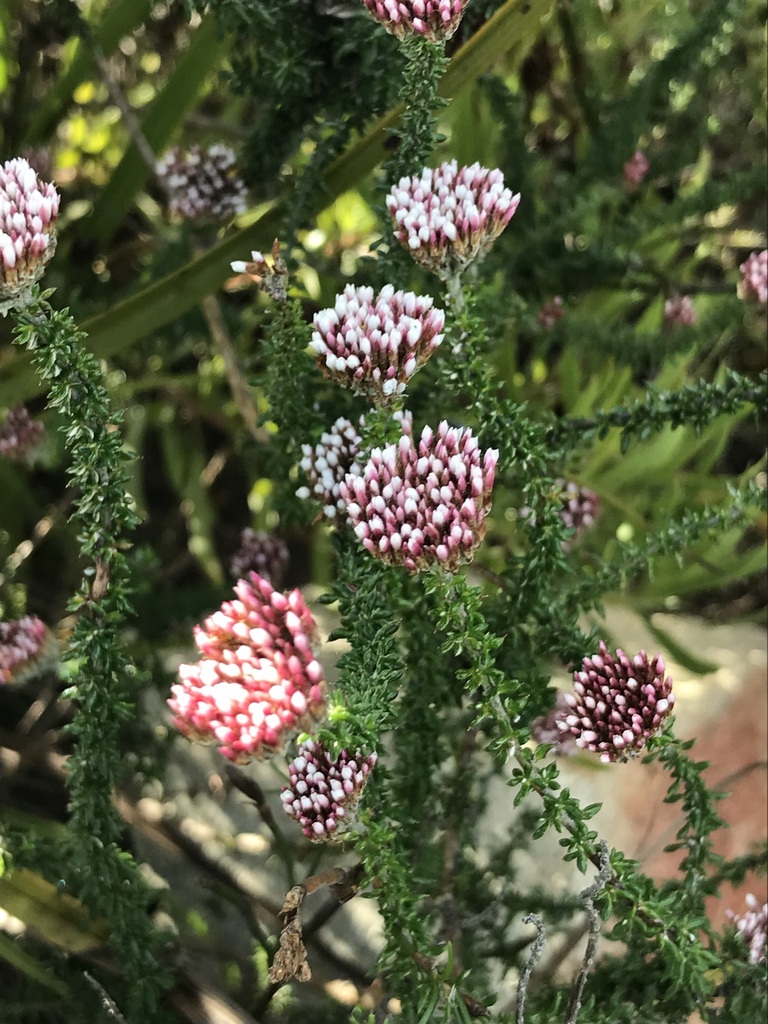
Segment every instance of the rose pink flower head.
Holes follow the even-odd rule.
[[[169,193],[169,213],[183,220],[222,223],[245,211],[248,206],[248,194],[244,183],[235,173],[236,157],[234,151],[224,144],[219,143],[208,147],[194,145],[187,149],[174,146],[156,166],[156,172],[165,183]]]
[[[407,383],[441,343],[445,317],[442,310],[434,308],[432,298],[396,290],[388,284],[376,297],[371,287],[355,287],[349,284],[337,298],[334,308],[322,310],[315,315],[311,347],[317,355],[318,366],[326,377],[365,396],[377,404],[387,404],[403,394]]]
[[[20,684],[55,667],[59,660],[59,645],[48,627],[37,616],[28,615],[20,619],[0,622],[0,684]]]
[[[752,300],[764,306],[768,303],[768,249],[760,252],[753,252],[740,267],[741,277],[739,288],[739,294],[743,299]]]
[[[743,915],[738,915],[731,911],[727,912],[729,917],[735,924],[739,935],[749,947],[749,963],[756,964],[768,958],[768,903],[764,903],[761,908],[754,894],[749,894],[745,897],[748,909]]]
[[[469,0],[364,0],[365,5],[373,18],[399,39],[418,34],[435,44],[451,37],[457,29]]]
[[[299,590],[284,594],[274,590],[269,581],[252,572],[248,578],[237,581],[234,600],[225,602],[193,632],[201,657],[196,663],[179,666],[179,683],[173,686],[169,705],[174,714],[173,725],[189,739],[217,743],[223,756],[237,764],[259,759],[281,750],[287,738],[311,729],[325,714],[325,687],[322,669],[311,648],[317,630],[313,618]]]
[[[25,159],[18,158],[5,162],[0,168],[0,313],[13,307],[28,304],[32,286],[42,277],[45,267],[54,255],[56,247],[55,227],[58,215],[60,198],[53,184],[43,182]]]
[[[668,327],[683,326],[683,327],[694,326],[699,319],[690,297],[676,295],[666,300],[664,308],[664,325]]]
[[[471,561],[485,533],[498,454],[493,448],[481,453],[477,440],[468,429],[451,427],[443,420],[436,431],[425,427],[418,442],[414,441],[408,425],[398,444],[372,450],[368,461],[357,475],[348,475],[340,487],[341,498],[346,502],[347,515],[357,537],[371,554],[390,565],[403,565],[411,574],[437,564],[455,572],[460,563]]]
[[[458,168],[455,160],[434,169],[425,168],[420,175],[402,178],[390,191],[385,201],[393,222],[395,236],[419,264],[434,272],[443,280],[450,280],[478,257],[484,255],[515,213],[521,197],[505,187],[501,170],[489,170],[476,163],[468,167]]]
[[[0,426],[0,456],[13,460],[23,460],[39,444],[46,430],[41,422],[33,419],[24,405],[18,405],[7,413]]]
[[[574,673],[574,692],[565,694],[568,710],[561,711],[557,718],[557,726],[564,734],[573,736],[579,748],[599,753],[602,762],[622,761],[634,755],[644,747],[648,739],[658,731],[666,717],[671,713],[675,699],[671,691],[672,679],[666,675],[663,659],[658,654],[649,659],[644,650],[630,659],[620,648],[613,656],[601,640],[598,654],[583,659],[582,668]]]
[[[281,796],[284,810],[300,824],[305,835],[315,842],[324,842],[340,837],[354,824],[354,812],[369,775],[378,758],[375,752],[366,757],[359,753],[351,755],[344,749],[334,761],[321,743],[309,739],[301,745],[297,756],[288,767],[290,784],[282,789]]]
[[[639,186],[646,176],[650,168],[650,162],[642,151],[636,151],[632,158],[624,164],[623,171],[623,175],[625,183],[633,187]]]

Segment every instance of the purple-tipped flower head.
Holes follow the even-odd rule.
[[[334,423],[329,432],[324,432],[318,444],[314,446],[303,444],[300,466],[311,485],[299,488],[296,493],[298,497],[305,500],[312,498],[320,502],[325,516],[331,520],[345,511],[346,505],[340,494],[340,487],[347,475],[359,472],[359,467],[356,462],[362,439],[354,425],[342,416]],[[364,426],[364,420],[361,416],[360,426]]]
[[[386,404],[402,394],[408,381],[441,343],[445,317],[443,311],[433,307],[433,299],[396,290],[389,284],[375,297],[371,287],[355,288],[351,283],[337,299],[334,308],[322,310],[315,315],[311,346],[317,356],[318,366],[326,377],[365,396],[377,404]]]
[[[574,692],[564,695],[569,710],[561,712],[557,720],[558,727],[563,733],[572,735],[578,748],[599,752],[602,762],[623,761],[641,750],[671,712],[675,699],[671,691],[672,681],[665,673],[665,666],[660,654],[649,659],[644,650],[631,659],[620,649],[613,655],[608,652],[605,643],[600,641],[598,654],[583,659],[582,668],[574,673]]]
[[[754,895],[748,894],[745,899],[749,909],[742,915],[737,915],[729,910],[728,915],[735,924],[739,934],[749,947],[749,960],[753,965],[768,959],[768,903],[764,903],[761,908]]]
[[[220,609],[195,628],[195,642],[202,656],[197,663],[179,666],[180,682],[172,687],[173,697],[167,702],[174,713],[173,725],[189,739],[220,744],[219,751],[232,762],[243,763],[280,751],[287,737],[309,729],[325,714],[325,689],[322,669],[311,648],[316,631],[314,620],[298,589],[286,594],[275,591],[269,582],[252,572],[247,579],[240,579],[234,588],[237,599],[223,603]]]
[[[436,169],[425,168],[420,175],[402,178],[391,190],[386,201],[393,223],[395,236],[419,264],[434,272],[444,280],[450,280],[476,258],[487,251],[514,214],[521,198],[505,187],[501,170],[488,170],[477,163],[459,169],[455,160]]]
[[[664,325],[668,327],[675,327],[680,326],[685,327],[694,326],[699,319],[690,297],[677,295],[666,300],[664,308]]]
[[[290,558],[288,548],[284,540],[275,534],[246,528],[241,532],[240,547],[233,557],[230,566],[231,575],[236,579],[246,578],[251,571],[266,579],[275,587],[280,587]]]
[[[0,456],[13,460],[23,460],[39,443],[44,433],[44,427],[42,423],[32,418],[24,405],[18,405],[7,413],[0,427]]]
[[[246,187],[235,171],[236,159],[234,152],[225,144],[216,144],[206,148],[196,145],[186,149],[174,146],[157,165],[156,170],[159,177],[164,180],[169,192],[169,212],[174,216],[191,221],[226,222],[247,209],[248,199]]]
[[[538,315],[538,324],[545,330],[551,330],[564,314],[563,300],[561,296],[556,295],[542,306]]]
[[[450,38],[456,30],[469,0],[364,0],[365,5],[372,16],[391,33],[400,39],[419,34],[431,42],[438,42]]]
[[[314,842],[325,842],[346,833],[354,822],[354,811],[369,774],[378,759],[375,752],[366,757],[358,752],[352,757],[345,749],[333,761],[322,744],[309,740],[301,745],[297,756],[289,766],[290,785],[282,789],[281,798],[285,812],[299,822],[305,835]]]
[[[564,544],[564,549],[569,550],[573,545],[587,530],[593,526],[599,513],[599,497],[595,492],[574,482],[560,479],[556,483],[561,487],[560,500],[562,505],[561,518],[565,525],[574,531],[573,535]]]
[[[740,267],[741,277],[739,288],[739,294],[744,299],[750,299],[764,306],[768,303],[768,249],[760,252],[753,252]]]
[[[0,314],[15,306],[22,306],[28,303],[32,286],[42,277],[45,267],[55,253],[56,245],[55,227],[59,209],[59,196],[53,184],[42,182],[26,160],[19,158],[5,162],[0,168]]]
[[[626,184],[633,188],[639,186],[646,176],[650,168],[650,164],[644,153],[640,151],[636,151],[632,158],[624,164],[623,171],[623,177]]]
[[[0,622],[0,684],[21,683],[55,667],[59,660],[59,649],[57,641],[49,629],[37,616],[27,615],[20,619]]]
[[[485,533],[498,454],[496,450],[480,451],[477,440],[468,429],[450,427],[444,420],[435,432],[426,426],[417,444],[411,435],[410,424],[404,424],[405,431],[398,444],[372,450],[368,461],[359,473],[348,475],[339,488],[349,520],[357,536],[369,552],[388,564],[405,566],[411,574],[438,563],[450,571],[456,571],[460,563],[471,561]]]

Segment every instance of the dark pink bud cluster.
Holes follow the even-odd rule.
[[[0,622],[0,683],[22,683],[31,678],[55,667],[59,660],[59,649],[57,641],[49,629],[37,616],[27,615],[20,619]]]
[[[594,524],[599,513],[599,497],[595,492],[572,481],[559,480],[555,482],[561,487],[560,500],[562,504],[561,519],[568,528],[572,529],[574,533],[565,544],[566,549],[570,548],[576,540]]]
[[[432,42],[438,42],[450,38],[456,30],[469,0],[364,0],[365,5],[373,17],[400,40],[412,35],[420,35]]]
[[[459,169],[455,160],[434,169],[425,168],[420,175],[402,178],[390,191],[386,201],[397,238],[418,263],[447,280],[459,273],[477,257],[485,253],[515,213],[521,198],[505,187],[501,170],[487,170],[478,163]]]
[[[760,252],[753,252],[740,267],[741,277],[739,288],[739,295],[745,299],[751,299],[762,305],[768,304],[768,249]]]
[[[745,899],[749,909],[742,915],[737,915],[729,910],[728,915],[735,924],[739,934],[749,947],[749,962],[755,964],[768,959],[768,903],[764,903],[761,908],[754,895],[748,894]]]
[[[349,474],[339,488],[354,532],[369,552],[388,564],[405,566],[412,574],[437,563],[455,572],[459,564],[471,560],[485,533],[498,454],[495,449],[480,452],[478,442],[469,429],[449,427],[444,420],[435,431],[425,426],[417,445],[410,433],[410,424],[404,424],[405,431],[398,444],[372,450],[368,461],[357,474]]]
[[[298,589],[286,594],[275,591],[269,582],[252,572],[247,579],[240,579],[234,588],[237,599],[223,603],[220,609],[195,628],[195,642],[203,657],[197,663],[179,666],[180,682],[172,687],[173,697],[167,702],[174,713],[173,725],[191,740],[220,743],[219,751],[230,760],[241,764],[280,751],[287,737],[310,729],[325,714],[325,689],[322,669],[311,650],[316,631],[314,620]]]
[[[280,537],[273,533],[246,528],[241,532],[239,549],[232,558],[230,565],[231,575],[236,579],[246,578],[251,571],[266,579],[275,587],[279,587],[284,577],[289,561],[289,552],[286,542]]]
[[[32,418],[24,405],[18,405],[7,413],[0,427],[0,456],[15,460],[22,460],[38,445],[44,434],[44,427],[42,423]]]
[[[551,330],[559,320],[563,317],[564,313],[563,301],[561,296],[557,295],[544,304],[541,308],[538,315],[538,324],[545,330]]]
[[[348,831],[354,820],[354,811],[369,774],[378,759],[375,752],[366,757],[358,752],[353,757],[344,749],[334,761],[322,744],[309,739],[301,745],[297,756],[289,766],[290,785],[282,789],[281,796],[284,810],[299,822],[305,835],[315,842],[327,841]]]
[[[55,227],[59,209],[60,198],[53,184],[42,182],[28,162],[22,158],[17,158],[0,165],[0,314],[15,306],[27,304],[32,286],[42,277],[45,267],[55,253],[56,245]]]
[[[650,168],[650,164],[644,153],[640,151],[636,151],[632,158],[624,164],[623,171],[623,177],[626,184],[632,187],[636,187],[642,183]]]
[[[686,327],[695,325],[699,319],[690,296],[681,296],[677,295],[666,300],[664,308],[664,324],[668,327],[682,326]]]
[[[234,216],[245,211],[248,206],[248,197],[245,185],[235,172],[236,158],[231,148],[223,144],[216,144],[206,148],[196,145],[186,149],[175,147],[157,164],[156,172],[165,183],[170,194],[169,209],[171,214],[185,220],[223,222],[231,220]]]
[[[389,284],[375,297],[372,287],[355,287],[349,283],[341,295],[337,295],[334,308],[324,309],[315,315],[311,347],[317,355],[318,365],[326,377],[365,396],[377,404],[384,404],[400,396],[405,390],[407,382],[441,343],[445,317],[442,310],[433,308],[433,298],[396,290]]]
[[[582,669],[574,673],[574,692],[564,695],[569,710],[559,713],[557,724],[562,733],[572,735],[578,748],[599,752],[602,762],[621,761],[635,754],[645,746],[647,740],[658,731],[663,721],[671,712],[675,699],[671,691],[672,679],[665,675],[665,666],[660,654],[649,659],[644,650],[631,659],[620,649],[613,655],[608,652],[605,643],[600,641],[598,654],[583,659]]]
[[[340,487],[347,476],[360,471],[356,461],[362,439],[354,425],[342,416],[334,423],[329,432],[324,432],[318,444],[314,446],[303,444],[300,467],[308,479],[310,486],[303,486],[295,492],[300,499],[313,498],[321,503],[325,516],[332,519],[345,511],[346,505],[340,494]],[[361,416],[360,426],[365,425]]]

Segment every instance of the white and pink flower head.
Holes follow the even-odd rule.
[[[354,533],[370,553],[390,565],[403,565],[411,574],[437,564],[454,572],[461,563],[471,561],[485,534],[498,455],[497,450],[480,451],[478,442],[469,429],[451,427],[443,420],[435,431],[426,426],[417,443],[410,434],[410,424],[404,423],[405,431],[398,444],[372,450],[369,459],[357,475],[349,474],[339,488]]]
[[[372,288],[349,285],[336,298],[335,306],[315,314],[311,347],[316,354],[319,368],[326,377],[363,395],[378,405],[388,404],[403,394],[407,383],[441,343],[445,317],[442,310],[434,308],[432,298],[396,290],[388,284],[375,296]]]
[[[21,306],[28,303],[33,285],[42,277],[45,268],[57,249],[55,229],[58,215],[60,198],[53,184],[42,182],[28,162],[22,158],[17,158],[0,165],[0,314],[15,306]]]
[[[505,187],[502,171],[485,169],[478,163],[459,169],[455,160],[435,168],[424,168],[420,175],[402,178],[390,191],[385,201],[393,222],[395,236],[419,264],[430,270],[446,282],[462,271],[475,259],[485,254],[517,210],[521,197]]]
[[[282,789],[281,796],[284,810],[300,824],[305,835],[314,842],[324,842],[338,838],[348,831],[354,823],[354,812],[369,775],[378,758],[375,752],[366,757],[359,753],[351,755],[344,749],[334,760],[321,743],[311,740],[302,743],[297,756],[288,767],[290,784]]]

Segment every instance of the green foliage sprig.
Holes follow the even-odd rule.
[[[81,590],[70,601],[70,611],[77,617],[66,650],[73,677],[68,692],[77,711],[69,729],[75,744],[68,763],[69,819],[61,874],[96,917],[105,917],[126,984],[125,1006],[131,1022],[154,1020],[164,976],[158,960],[160,938],[147,914],[149,892],[132,857],[119,845],[124,826],[112,798],[123,773],[121,731],[134,712],[131,691],[135,669],[125,651],[121,634],[131,612],[129,579],[124,550],[137,519],[125,487],[127,474],[119,414],[111,408],[99,363],[82,345],[84,336],[67,310],[55,310],[38,290],[30,304],[16,313],[15,341],[32,353],[36,370],[49,388],[48,405],[62,417],[65,445],[72,459],[67,473],[76,493],[72,518],[86,565]]]

